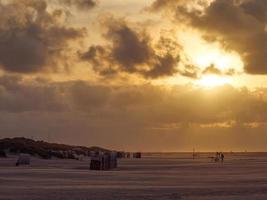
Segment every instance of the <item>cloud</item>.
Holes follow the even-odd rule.
[[[200,69],[194,65],[192,65],[186,64],[183,69],[179,69],[179,73],[183,76],[193,79],[198,79],[199,77],[200,71],[199,73]]]
[[[168,8],[172,9],[179,5],[191,3],[193,1],[191,0],[186,0],[188,1],[184,0],[156,0],[152,3],[153,4],[145,9],[148,11],[153,11],[151,12],[160,11],[164,9],[168,9]]]
[[[266,122],[267,104],[265,90],[259,90],[252,92],[246,89],[236,89],[230,86],[219,87],[209,91],[191,86],[180,86],[167,88],[159,86],[148,85],[132,86],[128,85],[122,86],[97,85],[84,81],[50,82],[46,80],[41,80],[37,79],[30,81],[25,80],[19,76],[2,76],[0,79],[0,111],[11,112],[25,112],[29,111],[46,112],[74,112],[89,113],[103,117],[112,116],[111,119],[118,117],[122,120],[125,116],[140,121],[153,124],[170,123],[216,123],[228,121],[247,122]]]
[[[213,64],[209,66],[204,69],[203,72],[205,74],[215,74],[220,75],[223,73],[217,68],[216,68],[214,64]]]
[[[68,27],[59,22],[59,18],[63,15],[63,11],[61,10],[48,11],[46,2],[43,0],[38,1],[32,0],[14,0],[6,4],[0,3],[1,20],[0,21],[0,65],[3,70],[11,72],[24,73],[32,73],[47,70],[49,67],[56,71],[56,63],[59,62],[66,52],[68,47],[69,42],[83,37],[85,30]]]
[[[82,10],[86,10],[94,8],[97,4],[97,1],[93,0],[58,0],[61,2],[59,3],[65,4],[69,6],[74,6],[78,9]]]
[[[201,4],[200,2],[190,1],[186,4],[181,4],[178,0],[168,4],[163,4],[163,0],[156,0],[152,6],[152,10],[156,11],[160,9],[171,9],[177,22],[182,23],[187,23],[188,25],[201,31],[204,38],[210,41],[219,41],[223,45],[225,49],[236,51],[242,58],[245,64],[245,69],[247,73],[254,74],[267,74],[267,65],[266,67],[267,59],[266,55],[267,53],[267,34],[266,29],[267,17],[267,2],[260,0],[243,0],[239,1],[231,0],[215,0],[208,4]],[[189,8],[187,4],[194,2],[194,6]],[[196,9],[200,7],[203,9]]]
[[[43,83],[39,82],[37,86],[35,82],[27,83],[23,82],[23,79],[19,76],[4,76],[0,78],[0,108],[1,112],[16,112],[14,113],[23,112],[28,112],[32,111],[43,112],[59,112],[68,109],[62,100],[62,96],[60,95],[60,91],[58,87],[54,87],[51,85],[46,85],[46,82]]]
[[[163,37],[158,41],[158,45],[162,45],[160,46],[161,53],[157,50],[150,36],[146,32],[146,31],[137,27],[131,27],[124,19],[113,19],[115,18],[104,21],[103,26],[107,29],[103,37],[111,44],[102,46],[98,45],[92,46],[85,52],[81,54],[81,59],[91,63],[96,71],[103,75],[114,74],[122,72],[138,74],[150,78],[156,78],[164,76],[169,76],[174,74],[178,71],[176,69],[180,59],[177,53],[180,48],[175,42]],[[168,49],[175,44],[176,47],[176,55]]]
[[[214,74],[220,76],[234,76],[232,75],[239,73],[234,69],[232,68],[228,69],[224,70],[226,69],[220,69],[213,64],[211,64],[211,65],[207,67],[203,70],[202,70],[201,74]]]

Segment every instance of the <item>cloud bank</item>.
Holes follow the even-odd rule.
[[[209,91],[189,86],[174,86],[170,88],[155,86],[149,84],[136,86],[131,85],[117,86],[101,85],[83,81],[49,82],[42,80],[27,81],[17,76],[5,76],[0,78],[0,120],[3,124],[0,129],[10,135],[24,134],[28,136],[35,135],[44,138],[50,131],[58,140],[64,133],[79,143],[86,143],[78,138],[88,138],[88,144],[96,143],[104,145],[120,145],[115,140],[119,139],[122,143],[129,144],[128,138],[141,141],[142,135],[151,137],[151,144],[164,135],[169,139],[173,137],[182,138],[186,133],[190,134],[196,129],[204,134],[208,132],[210,137],[218,132],[225,134],[229,132],[229,137],[238,137],[247,139],[246,132],[254,132],[258,134],[266,129],[267,97],[266,90],[260,89],[253,92],[246,89],[236,89],[230,86],[219,87]],[[18,122],[23,115],[25,125]],[[202,139],[198,137],[200,145],[204,144]],[[72,133],[76,133],[77,137],[73,138]],[[251,148],[256,147],[248,142]],[[34,121],[33,125],[29,125],[30,121]],[[39,124],[38,128],[34,123]],[[171,134],[168,138],[166,134]],[[102,139],[106,142],[101,143]]]

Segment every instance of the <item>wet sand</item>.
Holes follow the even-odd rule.
[[[67,200],[71,199],[86,200],[148,200],[226,200],[267,200],[267,153],[240,153],[226,154],[226,159],[224,163],[214,163],[208,158],[210,154],[201,154],[200,158],[193,160],[190,154],[181,154],[146,154],[144,158],[140,159],[123,159],[119,160],[119,168],[111,171],[90,171],[89,166],[90,160],[79,161],[73,160],[44,160],[32,158],[30,166],[25,166],[15,167],[16,157],[4,159],[0,159],[0,200],[16,199],[23,200],[46,200],[50,199],[57,200]]]

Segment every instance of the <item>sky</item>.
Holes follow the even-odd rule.
[[[198,151],[267,151],[267,1],[262,0],[79,0],[0,0],[0,137],[24,137],[52,142],[91,146],[100,146],[113,149],[131,151],[190,151],[194,148]]]

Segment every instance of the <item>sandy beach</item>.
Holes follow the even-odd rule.
[[[193,160],[190,154],[176,154],[145,154],[144,158],[140,159],[123,159],[119,160],[119,168],[111,171],[89,171],[89,158],[83,161],[69,160],[44,160],[32,158],[30,166],[15,167],[16,156],[0,160],[0,200],[27,199],[38,200],[53,199],[57,200],[74,199],[85,200],[89,199],[100,200],[106,199],[111,200],[123,199],[128,200],[146,199],[150,200],[154,199],[171,200],[179,199],[186,200],[220,200],[224,199],[231,200],[267,200],[267,153],[242,153],[226,154],[226,159],[224,163],[215,163],[210,160],[208,154],[201,154],[200,158]]]

